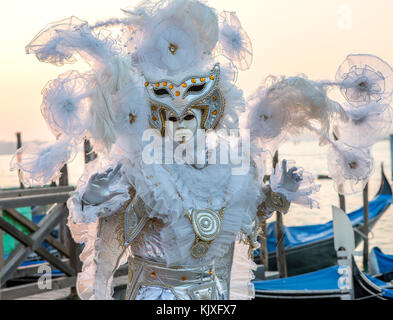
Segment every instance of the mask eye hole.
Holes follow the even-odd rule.
[[[190,115],[186,115],[184,118],[184,120],[189,121],[194,119],[196,117],[192,114],[188,114]]]
[[[194,92],[200,92],[205,88],[206,84],[202,84],[200,85],[194,85],[189,88],[188,87],[187,93]]]
[[[153,89],[156,96],[170,95],[169,94],[169,93],[167,89],[163,88],[161,89]]]
[[[176,117],[172,116],[171,116],[167,119],[172,122],[177,122],[178,120]]]

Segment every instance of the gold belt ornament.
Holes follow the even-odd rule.
[[[221,231],[224,212],[226,208],[224,207],[218,212],[211,209],[198,210],[192,209],[186,213],[186,215],[190,221],[192,225],[194,231],[195,237],[195,241],[191,249],[191,255],[195,258],[200,258],[204,257],[207,253],[211,244],[218,236]]]

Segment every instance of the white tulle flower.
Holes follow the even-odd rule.
[[[69,161],[73,154],[73,148],[70,140],[59,140],[52,144],[39,145],[34,143],[26,145],[17,150],[11,162],[11,170],[20,170],[20,176],[24,184],[30,186],[34,184],[43,185],[55,180],[61,176],[60,170],[68,160]]]
[[[25,48],[28,54],[34,53],[39,60],[61,66],[67,63],[73,63],[77,61],[74,55],[75,49],[70,41],[74,36],[73,34],[87,25],[87,22],[79,19],[73,16],[74,17],[67,18],[57,22],[52,23],[47,26],[38,34],[34,38]]]
[[[368,148],[357,148],[348,146],[341,142],[336,142],[328,149],[328,169],[329,175],[334,181],[336,191],[341,194],[350,194],[359,192],[363,190],[373,170],[373,158]]]
[[[117,99],[114,104],[114,109],[116,116],[116,135],[121,136],[125,135],[129,141],[125,143],[130,143],[131,140],[135,143],[142,139],[143,134],[146,129],[149,128],[149,119],[151,106],[150,105],[144,94],[144,87],[138,86],[136,81],[130,81],[127,86],[126,86],[119,91]],[[139,79],[140,83],[144,83],[142,79]],[[131,135],[132,139],[130,139]]]
[[[200,52],[198,34],[188,30],[183,29],[176,25],[170,23],[170,21],[165,21],[157,26],[150,35],[150,39],[144,42],[142,47],[139,52],[140,61],[144,64],[152,64],[159,68],[164,68],[168,69],[169,73],[174,73],[188,67],[195,62],[197,53]]]
[[[256,94],[249,101],[250,111],[248,114],[248,125],[250,129],[252,137],[260,137],[266,140],[271,140],[279,136],[289,123],[290,117],[288,110],[280,101],[269,95],[261,95]]]
[[[388,104],[371,103],[370,104],[353,108],[347,106],[346,113],[348,117],[348,121],[337,120],[333,127],[336,137],[342,142],[351,146],[363,148],[372,146],[374,143],[388,135],[391,129],[393,121],[393,110]]]
[[[342,94],[351,105],[356,106],[367,104],[373,102],[390,103],[393,90],[393,70],[391,66],[376,56],[359,54],[361,55],[349,55],[339,68],[336,74],[336,81],[339,83]]]
[[[67,63],[75,63],[77,59],[76,55],[79,55],[87,61],[92,66],[96,64],[98,68],[103,64],[108,63],[113,55],[119,54],[120,50],[116,43],[107,32],[99,31],[97,35],[90,29],[86,21],[81,20],[73,16],[57,22],[52,23],[45,27],[26,47],[26,53],[34,53],[39,60],[61,66]]]
[[[249,37],[242,27],[238,18],[235,12],[230,12],[224,11],[222,14],[222,21],[220,27],[219,37],[219,41],[225,54],[229,57],[240,70],[245,70],[249,69],[252,63],[253,58],[253,54],[252,43]]]
[[[327,97],[326,91],[321,84],[307,79],[303,77],[274,77],[270,76],[265,80],[265,84],[259,88],[249,102],[250,107],[249,126],[252,136],[259,135],[265,139],[274,139],[285,132],[293,134],[299,134],[314,123],[319,123],[321,135],[321,143],[328,134],[330,126],[330,121],[335,114],[345,119],[345,113],[341,106]]]
[[[90,125],[91,118],[90,113],[90,102],[88,85],[89,83],[87,78],[75,71],[71,71],[59,76],[60,77],[50,82],[43,91],[43,100],[41,108],[42,113],[54,135],[57,137],[63,134],[70,136],[77,137],[81,136]]]
[[[125,11],[132,17],[129,19],[137,19],[142,15],[144,16],[143,22],[139,22],[139,25],[131,30],[128,48],[130,52],[137,51],[133,57],[137,65],[140,65],[144,73],[155,72],[157,69],[164,70],[170,75],[185,71],[191,67],[199,66],[210,57],[212,51],[218,40],[218,19],[213,9],[198,1],[175,0],[173,1],[156,1],[154,6],[161,6],[159,11],[151,10],[151,7],[142,5],[134,9],[134,11]]]

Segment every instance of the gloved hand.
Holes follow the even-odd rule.
[[[296,173],[297,169],[299,168],[295,167],[290,168],[287,172],[287,160],[284,159],[282,162],[282,174],[281,179],[279,183],[280,187],[285,189],[291,192],[295,192],[298,190],[301,183],[303,179],[302,172]]]
[[[122,166],[120,162],[114,169],[110,168],[101,174],[97,173],[91,176],[88,182],[87,187],[82,197],[83,203],[87,205],[98,205],[107,201],[111,199],[117,195],[122,194],[122,192],[111,192],[109,187],[121,176],[119,171]]]

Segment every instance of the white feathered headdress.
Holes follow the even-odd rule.
[[[91,140],[94,150],[99,153],[107,154],[119,135],[126,133],[139,135],[148,125],[142,75],[158,79],[166,77],[179,81],[184,75],[197,74],[210,70],[215,63],[221,62],[221,88],[227,99],[226,112],[221,121],[221,127],[237,127],[238,115],[244,108],[241,92],[231,85],[236,81],[237,67],[243,70],[250,66],[252,58],[252,48],[250,40],[240,25],[235,13],[225,13],[218,15],[215,10],[199,0],[159,0],[157,1],[143,1],[135,7],[124,9],[126,17],[121,19],[111,19],[91,25],[75,17],[71,17],[48,25],[26,46],[26,53],[34,53],[39,60],[59,66],[76,62],[79,56],[91,67],[90,71],[82,74],[76,71],[69,71],[49,83],[43,91],[42,113],[57,141],[53,148],[43,147],[29,147],[36,157],[43,153],[53,166],[47,170],[53,175],[42,174],[38,167],[32,168],[27,165],[32,156],[27,149],[20,150],[13,166],[34,176],[34,172],[45,179],[27,179],[28,174],[22,175],[26,184],[36,181],[46,183],[59,176],[58,167],[70,160],[69,154],[65,153],[59,158],[55,153],[59,143],[66,146],[65,151],[87,138]],[[120,36],[114,38],[110,29],[115,29]],[[132,128],[126,126],[130,121],[139,123]]]

